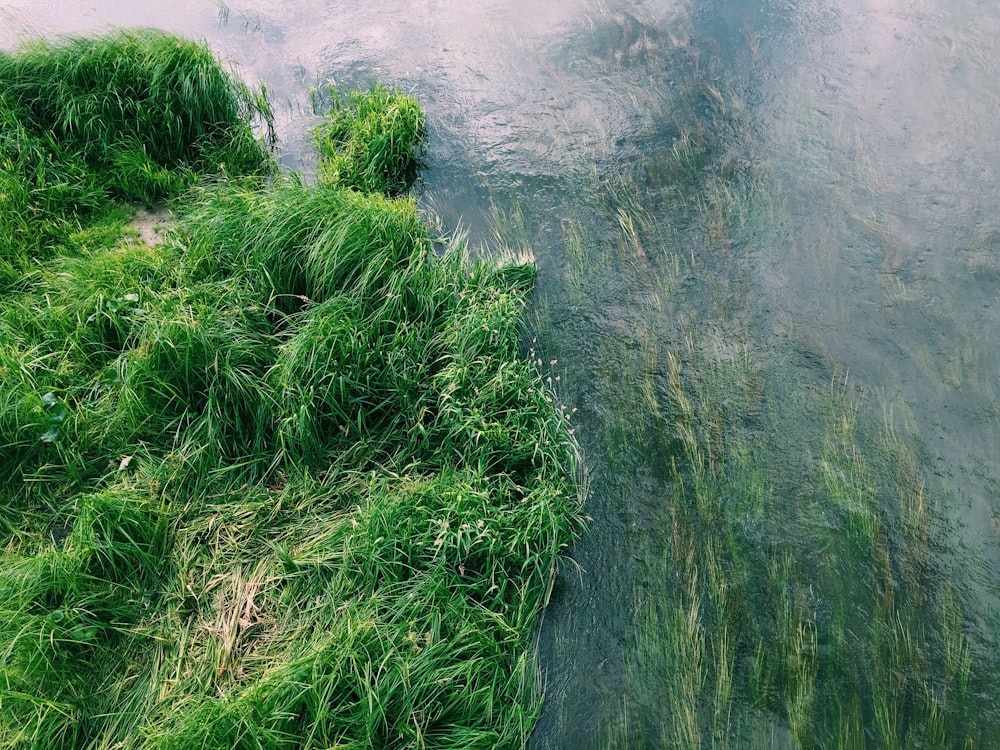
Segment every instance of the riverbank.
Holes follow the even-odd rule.
[[[521,747],[540,710],[531,639],[559,558],[580,525],[574,439],[533,354],[524,357],[521,316],[535,271],[524,263],[471,261],[462,239],[436,236],[405,196],[419,158],[423,116],[413,99],[381,88],[331,97],[316,136],[321,180],[313,187],[277,169],[267,150],[271,118],[265,91],[249,89],[219,65],[204,46],[154,32],[119,32],[106,37],[33,44],[0,58],[3,190],[9,202],[0,236],[0,446],[3,552],[0,558],[0,739],[6,746],[49,748]],[[126,229],[132,215],[121,203],[169,201],[179,220],[153,245]]]

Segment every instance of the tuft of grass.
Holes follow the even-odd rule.
[[[96,38],[67,38],[54,43],[43,40],[29,41],[13,52],[0,55],[0,78],[7,102],[26,131],[36,138],[55,140],[66,153],[83,159],[90,171],[97,173],[118,196],[133,199],[159,198],[177,193],[157,190],[157,180],[166,178],[164,170],[243,174],[270,168],[270,160],[248,124],[256,116],[270,128],[270,110],[262,91],[254,92],[220,66],[206,45],[154,30],[127,30]],[[149,175],[127,174],[138,166]]]
[[[100,687],[121,677],[121,657],[149,643],[135,627],[156,600],[156,592],[167,573],[168,543],[165,508],[147,489],[122,486],[92,494],[78,495],[52,519],[46,538],[7,549],[0,558],[0,590],[4,599],[0,611],[0,671],[3,683],[3,709],[0,713],[0,737],[9,747],[78,747],[86,745],[89,722],[103,710],[113,710]]]
[[[0,52],[0,190],[5,208],[0,219],[0,290],[17,284],[35,260],[54,257],[58,248],[73,244],[73,234],[117,214],[111,199],[146,203],[175,198],[204,174],[272,173],[275,168],[265,145],[255,134],[251,123],[258,119],[266,129],[265,141],[273,145],[272,116],[265,90],[252,90],[220,65],[205,45],[153,30],[129,30],[102,36],[29,41],[12,52]]]
[[[429,238],[411,200],[392,200],[376,194],[365,194],[324,185],[308,188],[292,177],[276,180],[265,190],[257,181],[206,187],[182,213],[179,232],[185,249],[201,272],[209,276],[220,274],[239,275],[285,312],[294,312],[313,302],[321,302],[347,289],[363,297],[400,295],[403,291],[388,289],[387,284],[403,266],[420,262],[429,249]]]
[[[319,159],[318,176],[321,181],[365,192],[396,196],[406,193],[415,182],[421,162],[425,127],[423,111],[414,98],[399,91],[377,84],[366,90],[355,89],[344,93],[331,84],[313,93],[313,107],[324,119],[311,131]]]

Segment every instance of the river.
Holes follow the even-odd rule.
[[[1000,590],[1000,84],[1000,5],[986,0],[603,0],[482,0],[207,2],[8,0],[0,9],[0,47],[25,36],[143,25],[203,38],[249,80],[265,82],[275,104],[283,163],[307,171],[308,87],[327,77],[349,87],[379,79],[417,95],[429,118],[429,152],[419,196],[425,212],[487,248],[531,249],[540,271],[531,318],[536,350],[557,383],[586,460],[590,527],[561,572],[538,639],[545,708],[532,745],[540,748],[659,747],[1000,747],[1000,693],[996,686]]]

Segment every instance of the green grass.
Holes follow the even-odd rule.
[[[255,116],[270,121],[270,110],[262,91],[253,92],[221,66],[205,45],[153,30],[145,31],[121,31],[99,38],[70,38],[53,43],[35,40],[0,58],[0,75],[6,100],[24,129],[37,138],[53,137],[69,156],[82,156],[89,168],[105,177],[112,188],[129,198],[134,197],[132,172],[146,170],[154,186],[158,176],[170,182],[185,167],[202,173],[224,167],[236,174],[252,172],[269,163],[266,154],[248,126]]]
[[[344,94],[331,85],[313,92],[313,107],[323,115],[323,122],[311,131],[319,156],[319,178],[325,182],[366,192],[394,196],[404,194],[415,182],[421,161],[425,126],[423,113],[415,99],[399,91],[377,84],[367,90],[351,90]]]
[[[100,38],[87,37],[29,41],[13,52],[0,52],[0,193],[5,199],[0,225],[0,290],[18,282],[34,259],[52,257],[55,247],[71,244],[74,232],[104,221],[115,209],[110,199],[147,203],[174,198],[205,174],[268,173],[275,168],[264,143],[253,133],[252,122],[261,121],[272,144],[271,113],[264,90],[252,90],[220,65],[205,45],[153,30],[118,31]]]
[[[6,274],[0,299],[0,748],[523,748],[541,708],[531,641],[559,559],[580,525],[575,444],[536,365],[522,357],[522,317],[535,269],[506,260],[472,262],[463,242],[439,237],[419,218],[413,200],[331,179],[309,188],[294,176],[260,177],[274,170],[249,130],[248,118],[267,104],[220,71],[203,47],[152,32],[120,32],[105,38],[31,44],[0,61],[10,132],[36,148],[30,165],[7,158],[3,179],[24,198],[23,210],[4,224]],[[110,199],[171,195],[180,219],[156,247],[139,243],[123,228],[129,214]],[[62,170],[58,189],[40,190],[56,168]],[[236,154],[221,158],[219,148],[235,135]],[[195,178],[222,171],[211,184]]]

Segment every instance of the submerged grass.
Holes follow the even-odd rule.
[[[786,253],[787,206],[757,166],[745,168],[723,156],[729,145],[755,137],[756,125],[734,122],[732,107],[720,107],[716,115],[674,138],[674,149],[653,147],[633,178],[623,166],[598,184],[561,213],[564,281],[549,334],[584,374],[576,385],[585,416],[579,428],[596,461],[595,515],[601,514],[605,544],[616,551],[591,554],[591,565],[607,565],[605,591],[580,587],[575,601],[587,607],[598,597],[611,610],[626,587],[633,604],[630,618],[610,613],[565,617],[577,631],[556,642],[560,656],[589,666],[575,675],[589,701],[575,703],[571,688],[564,699],[572,708],[553,722],[563,743],[587,743],[586,726],[596,726],[600,745],[609,748],[989,748],[1000,738],[996,698],[996,616],[972,588],[949,508],[958,502],[944,493],[914,447],[920,442],[873,409],[872,397],[818,354],[804,363],[773,338],[773,311],[753,299],[761,292],[759,264],[770,246]],[[623,690],[614,691],[615,646],[581,644],[579,632],[622,640]],[[693,106],[671,100],[661,120],[704,109],[704,99]],[[541,207],[526,225],[545,221]],[[602,688],[586,690],[593,678]]]
[[[646,335],[606,357],[621,366],[617,403],[628,403],[640,418],[604,421],[609,446],[657,444],[649,459],[657,461],[664,506],[631,554],[650,562],[635,574],[634,620],[626,648],[624,718],[602,738],[605,747],[749,748],[990,747],[1000,725],[990,693],[996,660],[976,618],[966,610],[974,595],[963,587],[962,555],[948,543],[947,496],[929,489],[911,438],[871,407],[871,396],[832,366],[827,388],[814,388],[785,357],[769,350],[766,363],[734,341],[746,334],[713,332],[681,317],[682,304],[663,294],[650,304],[650,318],[681,323],[682,344],[666,345]],[[726,249],[718,213],[702,207],[710,248]],[[629,221],[616,217],[626,237],[650,235],[640,221]],[[647,263],[638,243],[627,242],[638,263]]]
[[[672,421],[669,474],[673,478],[662,534],[648,540],[645,551],[652,563],[638,595],[627,664],[627,725],[621,725],[604,741],[607,747],[662,746],[683,748],[988,748],[997,731],[997,713],[975,697],[990,695],[995,659],[974,637],[977,625],[964,611],[969,592],[961,590],[958,561],[941,554],[945,529],[934,510],[909,442],[889,424],[872,423],[863,393],[837,372],[830,390],[805,395],[798,384],[778,381],[747,354],[733,358],[724,348],[707,362],[696,348],[686,350],[683,358],[670,353],[661,409]],[[814,430],[797,434],[791,443],[774,437],[785,403],[812,416]],[[774,467],[786,466],[794,453],[819,448],[819,453],[791,459],[795,477],[785,475]]]
[[[0,746],[15,748],[488,748],[525,746],[541,700],[529,644],[560,555],[579,525],[575,445],[535,365],[522,357],[520,318],[534,278],[532,266],[470,260],[462,241],[442,241],[421,221],[401,182],[382,182],[382,194],[342,177],[308,188],[293,176],[220,179],[178,198],[179,223],[155,248],[122,237],[122,218],[108,198],[171,195],[205,171],[271,172],[246,124],[251,112],[267,113],[266,103],[220,72],[202,47],[151,32],[121,32],[107,38],[33,44],[0,60],[7,120],[38,150],[31,170],[5,151],[3,177],[26,196],[21,213],[4,219],[6,272],[0,306]],[[133,189],[123,154],[142,154],[166,176],[162,186]],[[86,182],[86,200],[77,200],[79,182],[62,174],[63,193],[38,191],[62,155]],[[393,104],[376,89],[362,109],[390,118]],[[223,164],[218,149],[235,138],[237,154]]]

